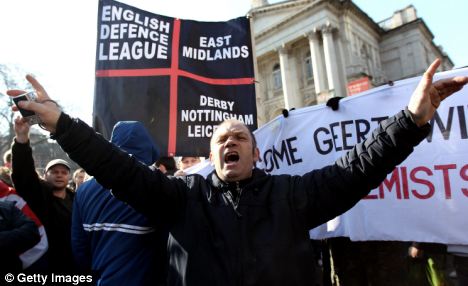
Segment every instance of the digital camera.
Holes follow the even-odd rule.
[[[31,91],[14,97],[12,98],[15,104],[20,112],[22,116],[22,117],[26,119],[30,125],[38,124],[40,121],[39,122],[39,117],[32,111],[23,109],[18,106],[19,101],[36,101],[37,97],[35,92]]]

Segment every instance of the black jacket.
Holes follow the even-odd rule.
[[[15,188],[18,193],[28,204],[32,210],[43,224],[47,235],[49,248],[47,254],[50,270],[57,272],[71,272],[75,270],[71,248],[71,227],[72,209],[74,193],[67,189],[67,193],[64,200],[53,195],[53,187],[45,181],[39,178],[36,172],[31,148],[29,143],[22,144],[15,141],[12,146],[12,178]]]
[[[40,241],[40,236],[36,224],[22,213],[21,210],[17,209],[14,202],[0,201],[0,251],[1,255],[0,262],[0,271],[4,274],[10,272],[22,272],[22,264],[19,258],[19,254],[31,248]]]
[[[153,172],[130,156],[114,147],[79,120],[71,120],[65,113],[60,116],[55,137],[71,158],[80,164],[104,186],[110,189],[116,197],[128,203],[154,221],[170,227],[169,249],[171,260],[169,285],[309,285],[311,280],[312,259],[308,231],[351,208],[372,189],[376,187],[395,166],[404,160],[428,133],[429,125],[419,129],[412,121],[406,110],[383,122],[368,139],[351,150],[333,165],[298,176],[283,175],[275,176],[269,175],[260,170],[254,170],[252,178],[233,184],[223,183],[214,172],[206,179],[198,175],[192,175],[182,178],[168,178],[160,172]],[[241,196],[236,198],[234,189],[241,189]]]

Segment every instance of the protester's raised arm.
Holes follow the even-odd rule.
[[[16,117],[14,123],[15,138],[16,142],[24,144],[29,142],[29,136],[30,126],[28,122],[19,117]]]
[[[464,76],[454,77],[437,81],[433,83],[433,77],[441,62],[440,59],[436,59],[429,67],[423,75],[417,87],[413,93],[409,103],[408,108],[416,124],[419,126],[426,124],[432,117],[442,101],[454,93],[462,89],[464,85],[468,83],[468,77]]]
[[[19,102],[19,106],[24,109],[34,111],[39,118],[40,118],[41,126],[50,132],[54,133],[56,129],[56,125],[61,113],[60,107],[50,98],[45,90],[39,82],[31,75],[27,75],[26,78],[31,84],[35,90],[37,94],[37,102],[29,101],[23,101]],[[8,90],[7,94],[13,97],[25,93],[25,90]],[[17,111],[17,107],[14,106],[12,110]]]
[[[378,186],[393,169],[410,155],[413,150],[427,135],[430,131],[429,121],[433,116],[441,101],[464,87],[468,82],[468,77],[453,77],[432,83],[437,68],[440,64],[440,60],[435,60],[424,74],[412,96],[407,110],[402,111],[390,118],[381,122],[365,141],[356,145],[332,165],[319,170],[315,170],[304,175],[296,182],[305,186],[297,189],[309,190],[305,196],[298,196],[299,206],[306,206],[305,211],[309,220],[307,225],[312,228],[347,211],[370,191]],[[303,201],[309,201],[309,205],[304,204]]]

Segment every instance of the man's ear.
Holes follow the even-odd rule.
[[[258,148],[256,147],[253,153],[253,157],[254,163],[258,162],[260,159],[260,153]]]
[[[212,152],[211,151],[209,155],[209,159],[213,164]]]

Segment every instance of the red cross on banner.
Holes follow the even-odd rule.
[[[167,155],[192,156],[207,156],[209,152],[209,139],[219,123],[228,118],[235,118],[242,121],[253,130],[257,128],[252,55],[249,20],[243,17],[224,22],[200,22],[189,20],[182,20],[154,14],[112,0],[100,0],[96,66],[96,80],[94,114],[94,127],[108,138],[115,122],[123,120],[136,120],[144,123],[163,152],[167,149]]]

